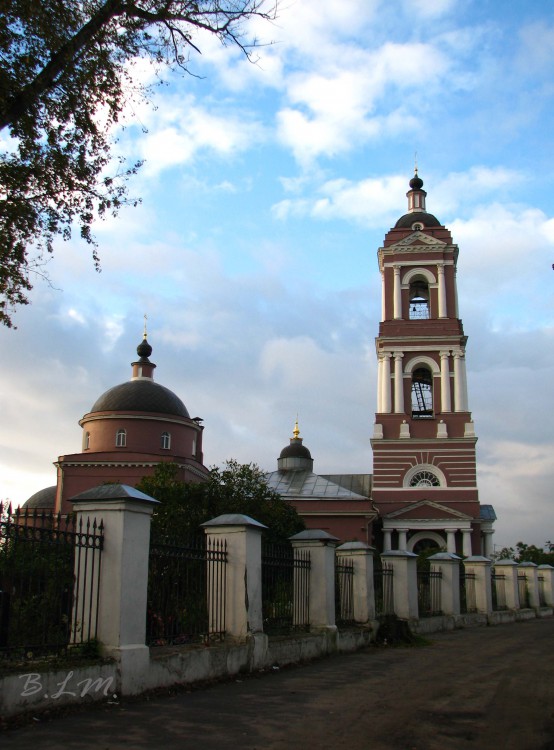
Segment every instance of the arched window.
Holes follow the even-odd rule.
[[[430,318],[429,301],[429,289],[427,281],[419,276],[410,283],[409,292],[409,320],[426,319]]]
[[[116,436],[116,447],[126,447],[126,430],[122,428],[117,431]]]
[[[162,433],[161,438],[161,448],[167,450],[169,450],[171,446],[171,437],[170,433],[166,431]]]
[[[83,435],[83,450],[88,450],[90,446],[90,433],[91,432],[85,431]]]
[[[409,483],[410,487],[433,487],[440,486],[440,482],[438,477],[432,472],[428,470],[422,470],[414,474],[411,479]]]
[[[433,377],[431,371],[425,367],[419,367],[413,371],[411,392],[412,400],[412,418],[416,419],[429,418],[433,418]]]

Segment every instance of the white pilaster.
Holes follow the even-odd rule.
[[[385,552],[381,555],[381,560],[393,569],[393,588],[394,612],[400,619],[418,619],[417,574],[417,555],[410,552],[397,550]]]
[[[405,413],[404,402],[403,372],[402,365],[402,359],[405,355],[401,352],[394,352],[394,409],[395,413]]]
[[[441,412],[451,412],[450,368],[449,359],[450,355],[449,351],[441,351],[440,354],[441,378]]]
[[[505,603],[508,610],[516,610],[520,608],[519,597],[517,569],[517,563],[511,559],[501,559],[494,563],[495,574],[504,576],[504,587]]]
[[[464,396],[464,385],[462,368],[463,358],[463,353],[460,351],[453,352],[454,362],[454,410],[457,412],[465,411]]]
[[[374,548],[362,542],[347,542],[336,549],[337,559],[348,560],[352,562],[354,575],[353,582],[353,598],[354,620],[358,623],[365,623],[375,619],[375,606],[373,560]]]
[[[402,317],[401,285],[400,273],[401,269],[399,265],[394,265],[393,269],[394,271],[393,305],[393,315],[394,319],[401,319]]]
[[[433,571],[440,571],[441,575],[441,610],[444,615],[456,615],[460,614],[460,577],[459,573],[460,563],[460,559],[457,555],[448,552],[446,553],[438,553],[428,558]]]
[[[384,271],[381,271],[381,288],[382,292],[381,305],[381,321],[385,321],[386,317],[386,307],[385,284],[385,276]]]
[[[438,274],[438,298],[439,318],[443,318],[447,317],[446,302],[445,274],[444,264],[438,264],[437,268]]]
[[[523,562],[518,565],[518,575],[523,575],[526,580],[527,588],[529,599],[529,604],[531,608],[538,608],[540,605],[538,586],[537,564],[530,562]]]
[[[385,352],[382,356],[382,377],[381,381],[382,399],[382,413],[391,413],[391,372],[390,365],[391,353]]]
[[[550,607],[554,606],[554,567],[545,563],[544,565],[539,565],[537,570],[539,578],[543,579],[539,583],[542,587],[543,594],[545,605]]]
[[[335,549],[339,540],[335,537],[322,530],[307,529],[290,538],[293,548],[308,551],[310,555],[309,612],[309,623],[311,628],[318,629],[336,629],[335,620]]]
[[[492,598],[491,561],[485,557],[479,556],[470,556],[464,560],[464,566],[466,574],[475,574],[475,599],[476,611],[480,613],[489,614],[492,612]]]

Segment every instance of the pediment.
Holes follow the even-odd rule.
[[[423,500],[408,505],[402,508],[385,515],[385,519],[400,519],[443,520],[450,520],[454,519],[466,521],[472,520],[472,517],[454,509],[443,505],[437,502],[427,500]]]
[[[444,247],[447,243],[442,240],[436,238],[419,231],[415,231],[403,239],[395,243],[388,248],[392,247],[421,246],[429,247],[430,246]]]

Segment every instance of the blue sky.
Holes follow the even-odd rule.
[[[18,503],[55,480],[54,459],[81,449],[81,431],[77,422],[104,390],[128,379],[146,312],[157,381],[177,392],[192,413],[205,419],[205,462],[211,466],[231,457],[272,470],[298,415],[302,434],[320,472],[371,472],[370,438],[376,403],[375,341],[380,313],[380,282],[375,255],[387,231],[407,209],[406,193],[416,154],[429,208],[451,230],[460,250],[458,273],[460,309],[466,334],[469,395],[478,438],[480,502],[494,504],[498,517],[495,544],[541,543],[554,537],[553,472],[554,352],[553,348],[554,223],[553,192],[554,16],[550,2],[416,0],[286,0],[274,25],[258,23],[249,30],[269,45],[259,48],[257,65],[246,62],[237,51],[200,37],[202,57],[192,56],[190,68],[198,77],[172,75],[154,93],[154,103],[129,105],[116,149],[128,158],[146,160],[130,187],[131,195],[142,196],[142,204],[96,226],[103,272],[95,273],[88,248],[76,240],[59,244],[48,268],[51,285],[36,278],[31,305],[16,314],[17,331],[0,330],[4,358],[0,374],[3,411],[0,433],[3,496]],[[152,69],[139,62],[133,71],[142,81],[152,80]]]

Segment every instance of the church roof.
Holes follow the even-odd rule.
[[[189,412],[179,397],[167,388],[149,379],[129,381],[113,387],[100,396],[91,408],[91,412],[112,411],[130,411],[153,412],[190,418]]]
[[[440,227],[442,226],[439,220],[432,214],[425,212],[414,212],[403,215],[396,223],[394,228],[411,228],[414,223],[420,223],[425,227]]]
[[[316,498],[336,498],[346,500],[367,500],[369,496],[360,494],[347,487],[354,483],[349,477],[361,475],[332,475],[333,479],[341,481],[333,481],[327,476],[318,475],[310,471],[275,471],[265,475],[268,486],[282,496],[287,497]]]
[[[44,488],[35,493],[21,506],[26,509],[54,509],[55,505],[55,500],[57,487],[55,485]]]

